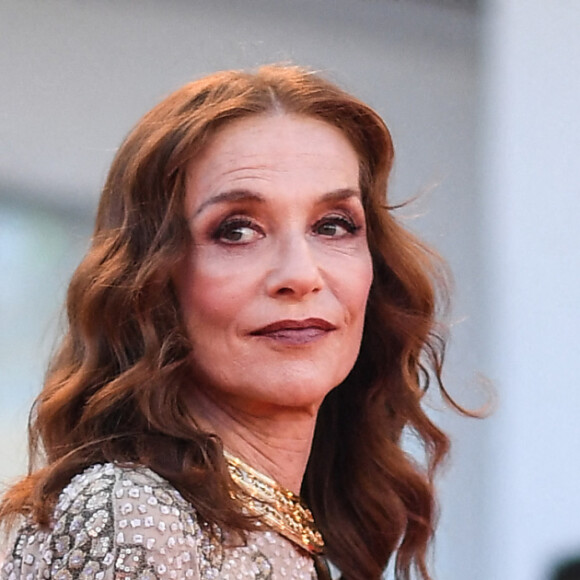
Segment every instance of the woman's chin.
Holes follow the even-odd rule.
[[[234,392],[230,391],[224,395],[229,399],[228,406],[241,409],[254,415],[264,415],[269,416],[281,414],[285,415],[294,413],[298,416],[305,414],[315,417],[321,404],[326,396],[334,387],[330,385],[320,384],[305,381],[298,384],[296,382],[288,383],[279,382],[266,386],[265,382],[261,383],[258,388],[248,386]]]

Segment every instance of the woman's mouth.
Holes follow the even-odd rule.
[[[255,331],[251,332],[251,335],[270,339],[281,344],[292,345],[303,345],[311,343],[318,340],[337,328],[334,325],[324,319],[316,318],[310,318],[303,320],[281,320],[267,325]]]

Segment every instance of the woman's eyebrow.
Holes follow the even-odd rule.
[[[320,203],[337,202],[341,201],[354,197],[361,199],[362,195],[359,189],[346,188],[340,188],[329,192],[322,195],[320,199]]]
[[[244,189],[235,189],[222,192],[208,199],[201,204],[194,213],[192,217],[195,217],[205,210],[209,206],[231,202],[241,201],[239,200],[251,201],[257,203],[265,203],[265,198],[261,195],[252,191]]]
[[[222,192],[204,201],[197,209],[192,216],[192,220],[210,206],[240,201],[249,201],[262,204],[266,202],[266,198],[256,192],[245,189],[235,189]],[[358,189],[346,188],[335,189],[324,194],[319,198],[318,203],[324,204],[342,201],[354,197],[360,199],[362,194]]]

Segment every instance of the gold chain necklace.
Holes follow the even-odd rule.
[[[285,488],[269,477],[261,473],[225,450],[224,455],[227,461],[230,475],[243,493],[237,499],[241,499],[251,515],[257,516],[259,520],[291,541],[312,554],[321,554],[325,546],[322,537],[315,524],[311,511],[305,506],[297,495]]]

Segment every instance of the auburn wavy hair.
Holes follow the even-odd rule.
[[[190,347],[171,275],[184,257],[190,236],[184,213],[185,170],[219,128],[237,119],[274,112],[286,112],[320,119],[341,130],[357,152],[360,163],[360,182],[374,270],[360,354],[349,376],[326,397],[320,409],[302,491],[324,537],[328,558],[341,570],[344,580],[377,580],[393,557],[398,579],[409,579],[414,570],[424,580],[430,579],[425,558],[436,520],[433,474],[448,450],[448,439],[423,411],[421,401],[430,382],[436,382],[446,399],[441,373],[445,342],[438,324],[439,305],[447,303],[445,269],[439,258],[399,224],[387,202],[387,182],[393,159],[392,139],[385,124],[376,111],[312,71],[297,67],[272,65],[250,72],[230,71],[213,74],[177,90],[143,117],[118,150],[102,193],[91,247],[73,276],[67,296],[68,329],[50,365],[43,388],[33,407],[29,427],[31,460],[28,475],[8,490],[0,507],[0,518],[10,524],[18,514],[27,514],[46,526],[58,494],[74,474],[99,461],[143,463],[167,479],[190,501],[203,519],[233,530],[250,529],[251,524],[230,496],[230,481],[218,437],[198,430],[183,397],[190,373]],[[426,465],[419,465],[402,447],[404,433],[412,431],[425,447]]]

